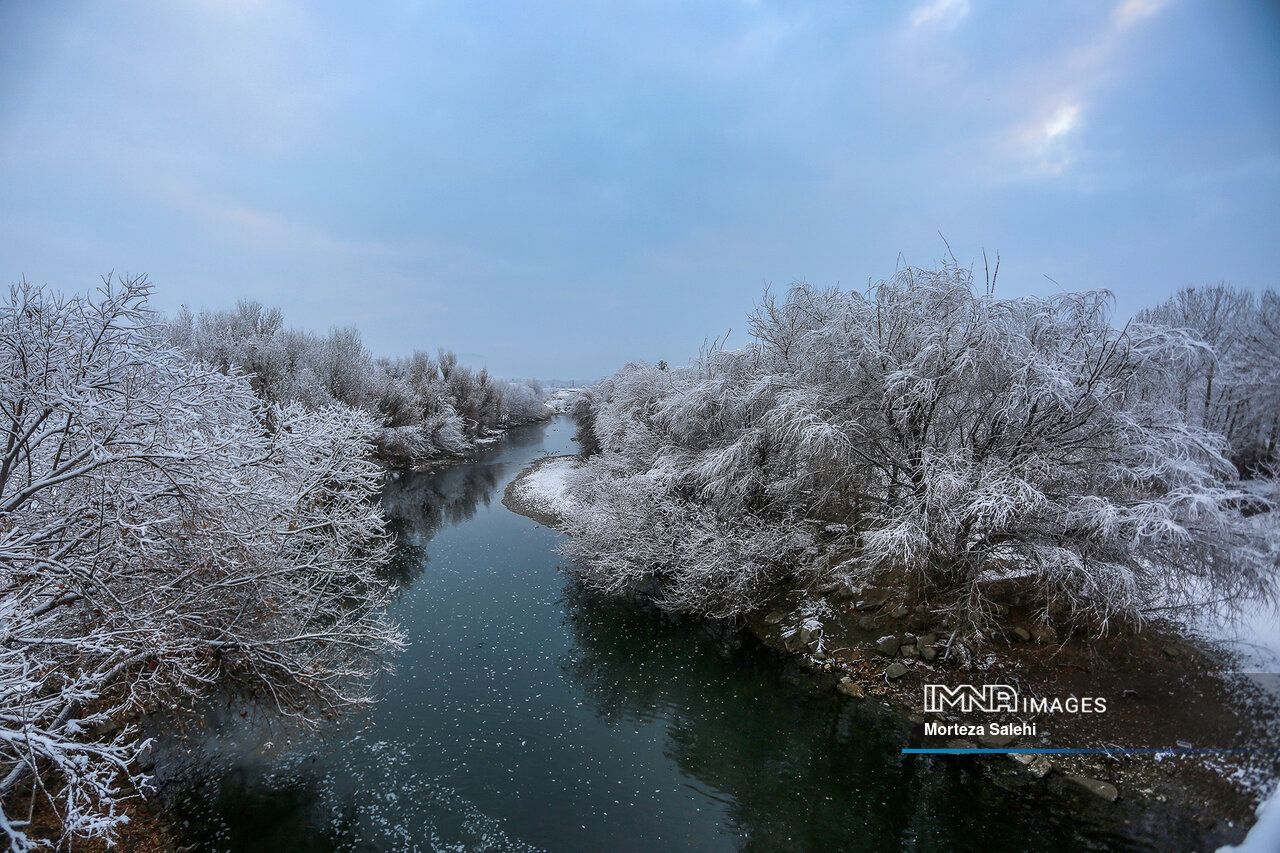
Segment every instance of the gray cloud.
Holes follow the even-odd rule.
[[[736,326],[763,286],[797,279],[854,285],[891,273],[896,257],[925,264],[942,254],[941,230],[963,259],[999,249],[1007,262],[1001,282],[1016,292],[1050,290],[1045,274],[1070,287],[1112,286],[1124,312],[1158,300],[1185,283],[1225,278],[1254,288],[1276,284],[1269,256],[1280,220],[1280,84],[1272,21],[1259,8],[1194,2],[1088,2],[1065,8],[929,1],[910,8],[811,3],[397,3],[328,9],[278,0],[233,3],[84,3],[70,8],[4,7],[0,20],[24,59],[0,73],[0,244],[8,272],[79,289],[110,268],[151,272],[160,305],[224,305],[244,295],[281,305],[292,322],[319,328],[357,322],[374,350],[387,353],[443,344],[478,354],[499,374],[598,375],[633,357],[683,362],[705,337]]]

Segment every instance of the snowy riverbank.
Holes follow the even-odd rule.
[[[577,463],[578,456],[549,456],[534,462],[510,483],[504,493],[503,503],[514,512],[531,518],[549,527],[557,527],[571,514],[580,511],[581,507],[568,492],[568,480]]]

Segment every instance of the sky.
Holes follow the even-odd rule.
[[[500,376],[594,379],[633,359],[684,364],[708,337],[747,343],[745,316],[767,285],[780,292],[792,281],[861,288],[904,265],[931,266],[951,250],[964,265],[1001,255],[1000,292],[1009,296],[1106,287],[1115,293],[1118,322],[1186,285],[1224,281],[1254,289],[1276,287],[1280,240],[1280,13],[1274,3],[1221,0],[1085,0],[1063,4],[936,0],[903,3],[704,0],[342,3],[247,0],[40,3],[9,0],[0,6],[0,278],[83,292],[106,273],[150,275],[156,308],[225,308],[244,297],[282,308],[288,324],[321,331],[354,323],[375,356],[448,346]]]

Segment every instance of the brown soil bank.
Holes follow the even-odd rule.
[[[1135,837],[1150,837],[1144,827],[1163,826],[1162,837],[1178,840],[1175,849],[1209,850],[1241,840],[1252,823],[1262,783],[1280,776],[1280,740],[1277,736],[1277,675],[1270,684],[1235,672],[1229,652],[1177,634],[1171,626],[1149,625],[1140,632],[1101,638],[1059,637],[1035,625],[1012,603],[1001,616],[1002,635],[991,640],[968,669],[949,662],[944,651],[948,629],[922,610],[890,609],[886,590],[832,588],[779,590],[770,603],[745,618],[740,627],[811,673],[816,683],[848,702],[875,703],[899,718],[913,749],[991,749],[987,754],[928,754],[923,760],[985,762],[994,774],[1059,791],[1076,807],[1114,824],[1133,825]],[[502,502],[513,511],[555,528],[560,523],[553,508],[529,499],[520,484],[547,459],[538,461],[508,486]],[[1031,754],[1030,749],[1095,749],[1106,754]],[[1001,685],[990,710],[984,710],[979,690],[986,685]],[[926,712],[926,691],[941,708]],[[952,692],[964,684],[974,688],[972,693]]]

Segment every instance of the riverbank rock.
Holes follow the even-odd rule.
[[[821,622],[817,619],[812,617],[805,620],[797,629],[801,642],[807,645],[814,643],[823,634],[823,627]]]
[[[1052,764],[1046,756],[1027,753],[1009,753],[1010,757],[1022,766],[1033,778],[1042,779],[1052,771]]]
[[[781,623],[788,615],[788,611],[784,609],[779,609],[769,612],[764,618],[765,624],[774,625]]]
[[[889,665],[885,673],[886,677],[891,680],[895,680],[907,674],[909,670],[905,664],[899,661],[895,661]]]
[[[837,686],[837,692],[843,695],[855,698],[865,698],[865,691],[864,686],[846,677],[841,679]]]
[[[1010,631],[1020,640],[1024,642],[1029,642],[1032,638],[1031,633],[1026,629],[1020,626],[1015,626]]]
[[[1072,775],[1065,777],[1071,782],[1097,796],[1110,802],[1115,802],[1119,795],[1117,789],[1109,783],[1083,776]]]
[[[899,638],[895,635],[888,635],[877,640],[875,645],[877,650],[887,657],[892,657],[897,654],[901,645]]]

